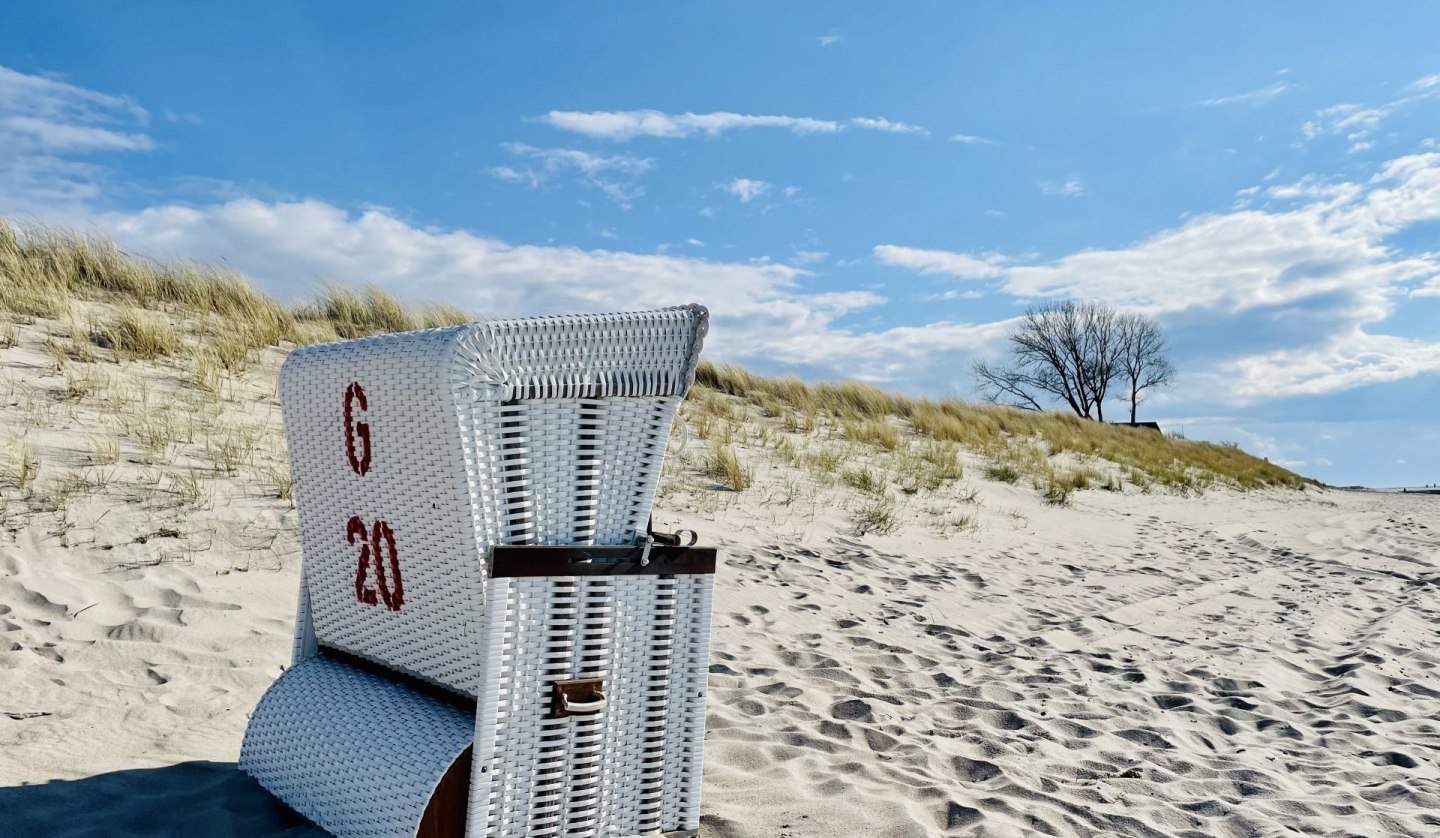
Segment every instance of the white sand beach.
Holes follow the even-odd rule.
[[[753,416],[731,442],[755,480],[741,493],[717,487],[696,465],[709,443],[697,440],[671,469],[657,509],[657,528],[690,527],[723,550],[714,618],[702,834],[715,837],[1092,836],[1440,835],[1440,497],[1312,489],[1074,491],[1066,505],[1049,505],[1031,484],[988,479],[980,455],[960,453],[963,476],[931,491],[882,490],[895,498],[895,531],[855,535],[855,513],[873,497],[776,457],[764,438],[817,448],[842,445],[822,432],[786,433]],[[0,836],[318,835],[234,768],[249,712],[289,660],[299,564],[295,514],[284,497],[284,451],[274,387],[278,348],[211,397],[196,389],[184,361],[56,363],[43,347],[54,321],[21,324],[0,372],[0,440],[6,452],[0,558]]]

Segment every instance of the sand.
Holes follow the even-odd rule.
[[[1046,506],[1032,487],[986,481],[968,459],[965,480],[934,494],[900,499],[898,532],[854,536],[850,516],[864,498],[772,461],[742,442],[741,455],[758,464],[754,488],[726,493],[679,465],[657,509],[657,525],[691,527],[724,550],[715,608],[702,834],[709,836],[1083,836],[1440,835],[1440,497],[1333,491],[1076,492],[1069,507]],[[281,459],[271,355],[217,405],[209,424],[154,459],[125,441],[104,487],[65,496],[62,509],[10,502],[0,539],[0,836],[319,835],[234,768],[249,711],[288,661],[298,568],[293,509],[265,489],[265,472]],[[95,366],[112,378],[107,391],[69,399],[29,332],[6,354],[0,427],[45,449],[42,477],[96,471],[88,439],[118,410],[115,393],[143,379],[181,415],[207,415],[168,363]],[[233,475],[204,472],[211,499],[191,502],[165,476],[216,468],[197,453],[207,438],[250,427],[258,450]],[[134,489],[156,471],[156,496]]]

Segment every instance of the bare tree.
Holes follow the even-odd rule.
[[[1008,336],[1009,363],[998,367],[979,361],[972,367],[982,394],[991,401],[1034,410],[1043,410],[1042,401],[1064,401],[1078,416],[1103,421],[1103,404],[1121,367],[1119,316],[1111,306],[1096,302],[1063,301],[1029,309]]]
[[[1177,370],[1166,356],[1168,350],[1164,336],[1157,322],[1152,318],[1136,312],[1127,312],[1118,315],[1116,322],[1120,375],[1128,385],[1128,394],[1121,394],[1121,400],[1129,404],[1131,424],[1135,423],[1138,405],[1144,400],[1144,391],[1153,387],[1170,386]]]

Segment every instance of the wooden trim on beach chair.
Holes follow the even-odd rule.
[[[655,544],[647,552],[644,546],[564,546],[510,545],[493,547],[490,567],[491,577],[537,577],[708,574],[715,574],[718,550],[712,547],[680,547]]]

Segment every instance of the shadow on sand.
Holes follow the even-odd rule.
[[[78,836],[114,838],[118,836],[254,837],[321,838],[326,834],[274,799],[233,763],[195,761],[154,768],[125,770],[72,780],[55,780],[39,784],[0,788],[0,837],[41,838]]]

